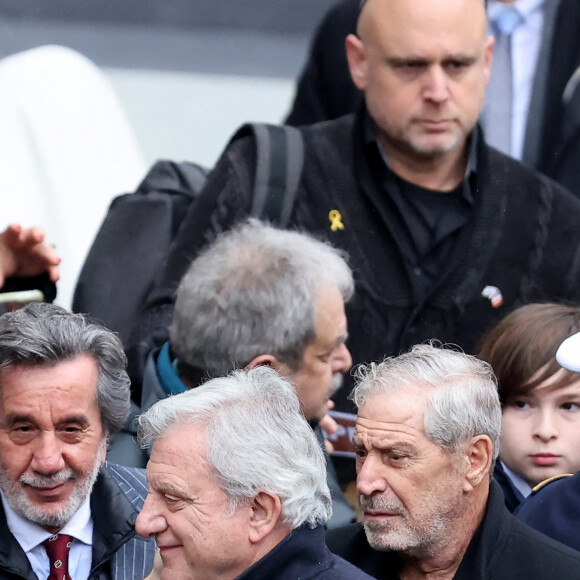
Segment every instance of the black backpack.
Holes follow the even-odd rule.
[[[86,313],[120,335],[126,345],[135,320],[143,306],[188,210],[204,186],[208,170],[194,163],[185,162],[157,161],[135,192],[118,196],[112,201],[83,266],[76,287],[73,302],[73,311]],[[257,163],[251,215],[285,227],[289,221],[303,165],[303,145],[301,133],[292,127],[257,124],[249,124],[237,131],[230,142],[249,134],[253,135],[256,143]]]

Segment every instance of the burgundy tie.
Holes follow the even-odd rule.
[[[68,570],[68,557],[73,537],[68,535],[60,534],[52,536],[43,542],[48,556],[50,560],[50,573],[47,580],[71,580]]]

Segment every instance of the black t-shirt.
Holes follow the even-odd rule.
[[[402,230],[403,239],[399,240],[401,247],[405,248],[405,255],[409,263],[415,296],[419,301],[436,285],[451,257],[451,253],[455,247],[455,238],[469,217],[471,205],[463,196],[463,183],[450,192],[439,192],[421,187],[396,176],[397,188],[390,193],[400,212],[405,226]]]
[[[367,116],[365,131],[367,146],[371,148],[372,169],[381,186],[382,197],[373,201],[382,208],[381,212],[403,254],[408,274],[411,281],[415,302],[422,302],[435,287],[445,272],[446,265],[450,263],[452,253],[457,246],[455,242],[462,228],[469,219],[474,202],[476,170],[476,141],[480,138],[475,130],[471,139],[465,178],[455,189],[447,192],[430,190],[403,179],[394,173],[389,167],[380,147],[374,122]]]

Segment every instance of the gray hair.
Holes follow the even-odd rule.
[[[340,251],[306,234],[276,229],[255,220],[249,221],[219,236],[212,246],[193,262],[178,287],[173,323],[171,329],[171,345],[180,362],[202,369],[215,376],[223,375],[234,369],[243,367],[259,354],[271,354],[295,370],[298,366],[305,349],[315,336],[314,321],[314,304],[319,292],[330,285],[337,286],[345,302],[351,298],[354,288],[352,273]]]
[[[201,386],[159,401],[139,418],[138,438],[142,446],[146,448],[175,425],[192,424],[204,428],[208,445],[207,459],[217,483],[229,499],[230,516],[240,506],[261,492],[275,494],[281,499],[282,520],[294,529],[307,522],[311,527],[326,522],[332,512],[330,492],[326,482],[325,460],[320,444],[301,412],[298,398],[291,383],[266,366],[247,371],[236,371],[226,377],[213,379]]]
[[[130,408],[130,381],[126,371],[126,359],[121,342],[114,333],[99,325],[88,321],[82,314],[73,314],[56,305],[44,303],[32,303],[20,309],[0,316],[0,388],[2,388],[2,373],[5,369],[20,366],[26,367],[49,366],[84,355],[91,356],[97,365],[98,373],[96,397],[103,427],[111,434],[121,430],[129,414]]]
[[[424,410],[424,430],[428,439],[449,453],[459,452],[462,443],[478,435],[488,435],[492,442],[494,462],[498,455],[502,416],[497,387],[497,381],[489,364],[469,355],[443,347],[438,348],[431,344],[415,345],[410,351],[399,356],[386,359],[380,363],[357,368],[357,383],[350,397],[360,409],[367,396],[379,393],[389,393],[402,389],[416,389],[430,391]]]

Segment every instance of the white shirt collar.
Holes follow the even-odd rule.
[[[54,534],[45,530],[40,526],[26,519],[12,509],[1,491],[0,494],[9,529],[25,552],[28,552]],[[59,533],[66,534],[87,545],[92,545],[93,527],[93,523],[90,506],[90,496],[88,496],[70,520]]]
[[[501,462],[503,468],[505,472],[511,481],[514,486],[522,495],[525,498],[529,496],[532,490],[531,486],[520,476],[515,473],[505,465],[505,463]]]

